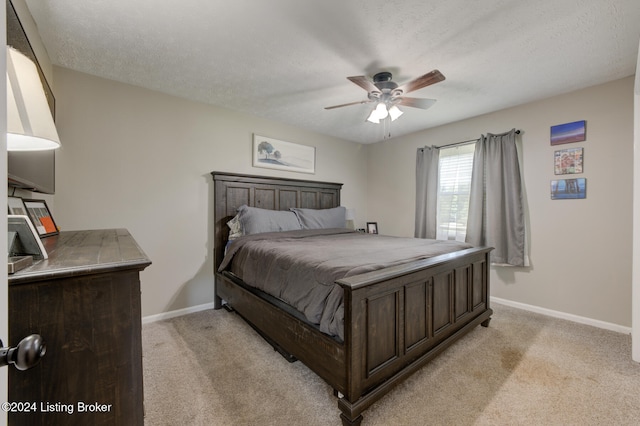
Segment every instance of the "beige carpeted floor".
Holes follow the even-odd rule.
[[[478,327],[363,413],[363,425],[640,425],[640,364],[632,362],[630,336],[494,304],[494,316],[489,328]],[[236,314],[221,310],[201,312],[143,326],[143,340],[146,425],[323,425],[341,425],[337,403],[331,388],[299,362],[290,364],[277,353]]]

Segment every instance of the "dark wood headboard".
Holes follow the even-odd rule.
[[[214,264],[215,272],[222,261],[224,254],[224,249],[228,236],[228,228],[226,224],[236,213],[237,208],[245,204],[249,206],[273,210],[287,210],[293,207],[319,209],[332,208],[340,205],[340,191],[343,184],[324,182],[228,173],[213,171],[212,174],[214,182]]]

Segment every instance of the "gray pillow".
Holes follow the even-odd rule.
[[[339,228],[346,228],[346,207],[340,206],[335,208],[318,210],[314,209],[292,208],[291,209],[297,216],[302,229],[316,229]]]
[[[238,216],[241,226],[243,235],[247,235],[259,233],[272,232],[277,232],[302,229],[295,213],[288,211],[277,211],[251,207],[244,205],[238,208]]]

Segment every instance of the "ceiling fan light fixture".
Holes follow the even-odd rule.
[[[367,121],[368,121],[375,124],[379,124],[380,121],[377,115],[376,109],[374,109],[371,113],[367,119]]]
[[[380,102],[372,111],[368,118],[367,117],[367,121],[377,124],[388,116],[388,111],[384,102]]]
[[[395,105],[393,105],[389,108],[387,108],[387,104],[381,101],[372,111],[367,120],[368,121],[377,124],[379,124],[381,120],[383,120],[388,117],[390,117],[391,121],[394,121],[404,113]]]
[[[381,120],[385,118],[389,115],[389,111],[388,111],[385,103],[381,102],[377,105],[375,111],[379,120]]]
[[[391,121],[394,121],[402,115],[404,113],[395,105],[393,105],[388,111]]]

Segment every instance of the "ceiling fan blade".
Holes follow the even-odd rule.
[[[327,110],[348,106],[359,104],[364,104],[369,103],[374,101],[371,100],[361,100],[363,101],[358,101],[344,104],[336,105],[323,108]]]
[[[399,87],[404,93],[408,93],[428,86],[439,82],[445,80],[444,74],[441,74],[439,70],[434,70]]]
[[[364,76],[355,76],[351,77],[347,77],[347,80],[348,79],[357,85],[361,87],[369,92],[380,92],[380,89],[379,89],[368,79]]]
[[[400,105],[424,109],[428,109],[436,103],[436,99],[420,98],[402,97],[399,102]]]

